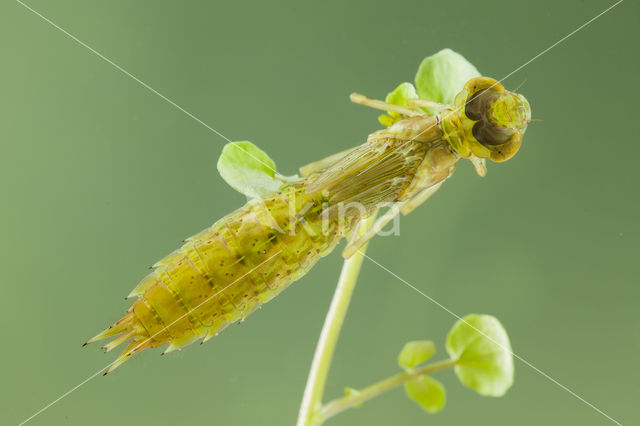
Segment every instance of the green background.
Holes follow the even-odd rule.
[[[503,82],[510,89],[527,79],[521,91],[531,102],[534,118],[519,154],[506,164],[490,164],[487,178],[477,178],[469,164],[461,164],[454,178],[426,205],[401,221],[401,237],[375,239],[368,254],[460,316],[472,312],[494,314],[505,324],[517,354],[624,424],[640,424],[637,408],[640,340],[638,309],[639,216],[637,123],[640,8],[628,0]],[[1,277],[0,424],[16,424],[111,362],[116,354],[103,355],[97,346],[80,349],[82,342],[118,318],[128,306],[122,299],[147,271],[146,267],[177,247],[183,240],[244,203],[244,197],[225,186],[214,166],[225,141],[17,3],[6,0],[0,9],[0,99]],[[379,128],[374,111],[347,102],[352,90],[380,98],[402,81],[411,81],[421,59],[447,46],[463,54],[485,75],[501,78],[609,6],[612,1],[486,1],[284,2],[58,1],[31,0],[29,5],[234,141],[251,140],[267,151],[286,175],[294,172],[298,166],[363,142],[367,134]],[[205,345],[160,357],[160,350],[148,350],[106,378],[96,377],[34,419],[33,425],[177,425],[291,425],[295,420],[314,348],[342,263],[335,252],[264,309]],[[407,340],[433,338],[443,358],[444,339],[455,318],[372,263],[366,262],[338,345],[325,397],[338,397],[345,386],[360,387],[396,372],[396,354]],[[449,391],[446,410],[430,417],[397,390],[330,420],[330,425],[466,425],[611,424],[607,419],[518,360],[514,385],[503,399],[482,398],[459,384],[450,370],[436,374]]]

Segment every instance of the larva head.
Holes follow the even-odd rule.
[[[487,77],[480,77],[473,79],[466,83],[463,90],[456,96],[453,110],[443,115],[443,128],[445,136],[453,148],[463,157],[469,157],[473,155],[480,158],[489,158],[494,161],[505,161],[513,157],[520,147],[523,135],[531,119],[531,108],[525,97],[519,94],[505,90],[503,86],[495,80]]]

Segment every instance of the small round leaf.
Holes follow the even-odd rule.
[[[514,371],[512,351],[507,333],[501,324],[494,316],[486,315],[470,314],[455,323],[447,338],[446,349],[452,359],[456,360],[455,373],[463,384],[484,396],[503,396],[512,384]]]
[[[419,68],[415,78],[416,87],[420,98],[446,104],[452,104],[455,97],[463,88],[465,83],[470,79],[481,76],[479,71],[460,54],[449,49],[444,49],[439,52],[424,59]]]
[[[424,375],[405,383],[405,390],[408,396],[429,413],[435,413],[442,410],[446,401],[446,394],[443,385],[438,381],[427,375]]]
[[[413,99],[417,99],[418,95],[414,86],[414,85],[408,82],[404,82],[397,86],[392,92],[388,93],[385,99],[385,102],[401,106],[406,106],[408,100]]]
[[[230,186],[248,197],[259,197],[275,191],[282,185],[282,181],[275,178],[276,174],[275,169],[275,163],[267,154],[252,143],[247,141],[233,142],[225,145],[221,154],[218,160],[217,167],[220,174],[223,178]]]
[[[399,85],[392,91],[388,93],[385,99],[385,102],[395,105],[402,106],[407,106],[407,101],[411,99],[417,99],[418,95],[414,86],[411,83],[405,82]],[[383,125],[390,126],[403,117],[399,112],[387,111],[387,115],[383,115],[379,116],[379,120]]]
[[[435,353],[435,344],[431,341],[412,341],[405,344],[398,356],[398,363],[401,368],[406,369],[411,369],[417,365],[426,361]]]

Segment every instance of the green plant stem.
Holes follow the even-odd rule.
[[[298,416],[297,426],[310,426],[318,424],[317,414],[320,408],[324,390],[332,358],[339,335],[355,286],[364,257],[365,245],[351,257],[344,261],[340,277],[328,312],[317,344]],[[375,220],[375,213],[360,224],[358,231],[359,236],[368,230]]]
[[[327,419],[341,412],[358,405],[404,383],[423,375],[454,366],[457,361],[449,359],[431,364],[412,370],[400,373],[382,380],[349,395],[334,400],[326,404],[321,408],[317,417],[320,425]]]

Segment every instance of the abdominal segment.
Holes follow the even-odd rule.
[[[140,350],[169,343],[165,353],[177,349],[200,338],[206,341],[221,331],[231,323],[244,320],[249,314],[281,292],[294,281],[305,275],[318,260],[332,251],[339,240],[351,231],[360,218],[355,215],[339,219],[323,219],[322,210],[327,204],[319,193],[307,194],[303,182],[286,186],[278,192],[250,201],[243,207],[224,217],[209,228],[187,239],[184,245],[155,264],[153,271],[139,283],[129,296],[138,296],[124,317],[109,328],[91,339],[87,343],[113,336],[118,336],[104,348],[109,351],[125,341],[131,340],[125,350],[109,368],[107,374]]]

